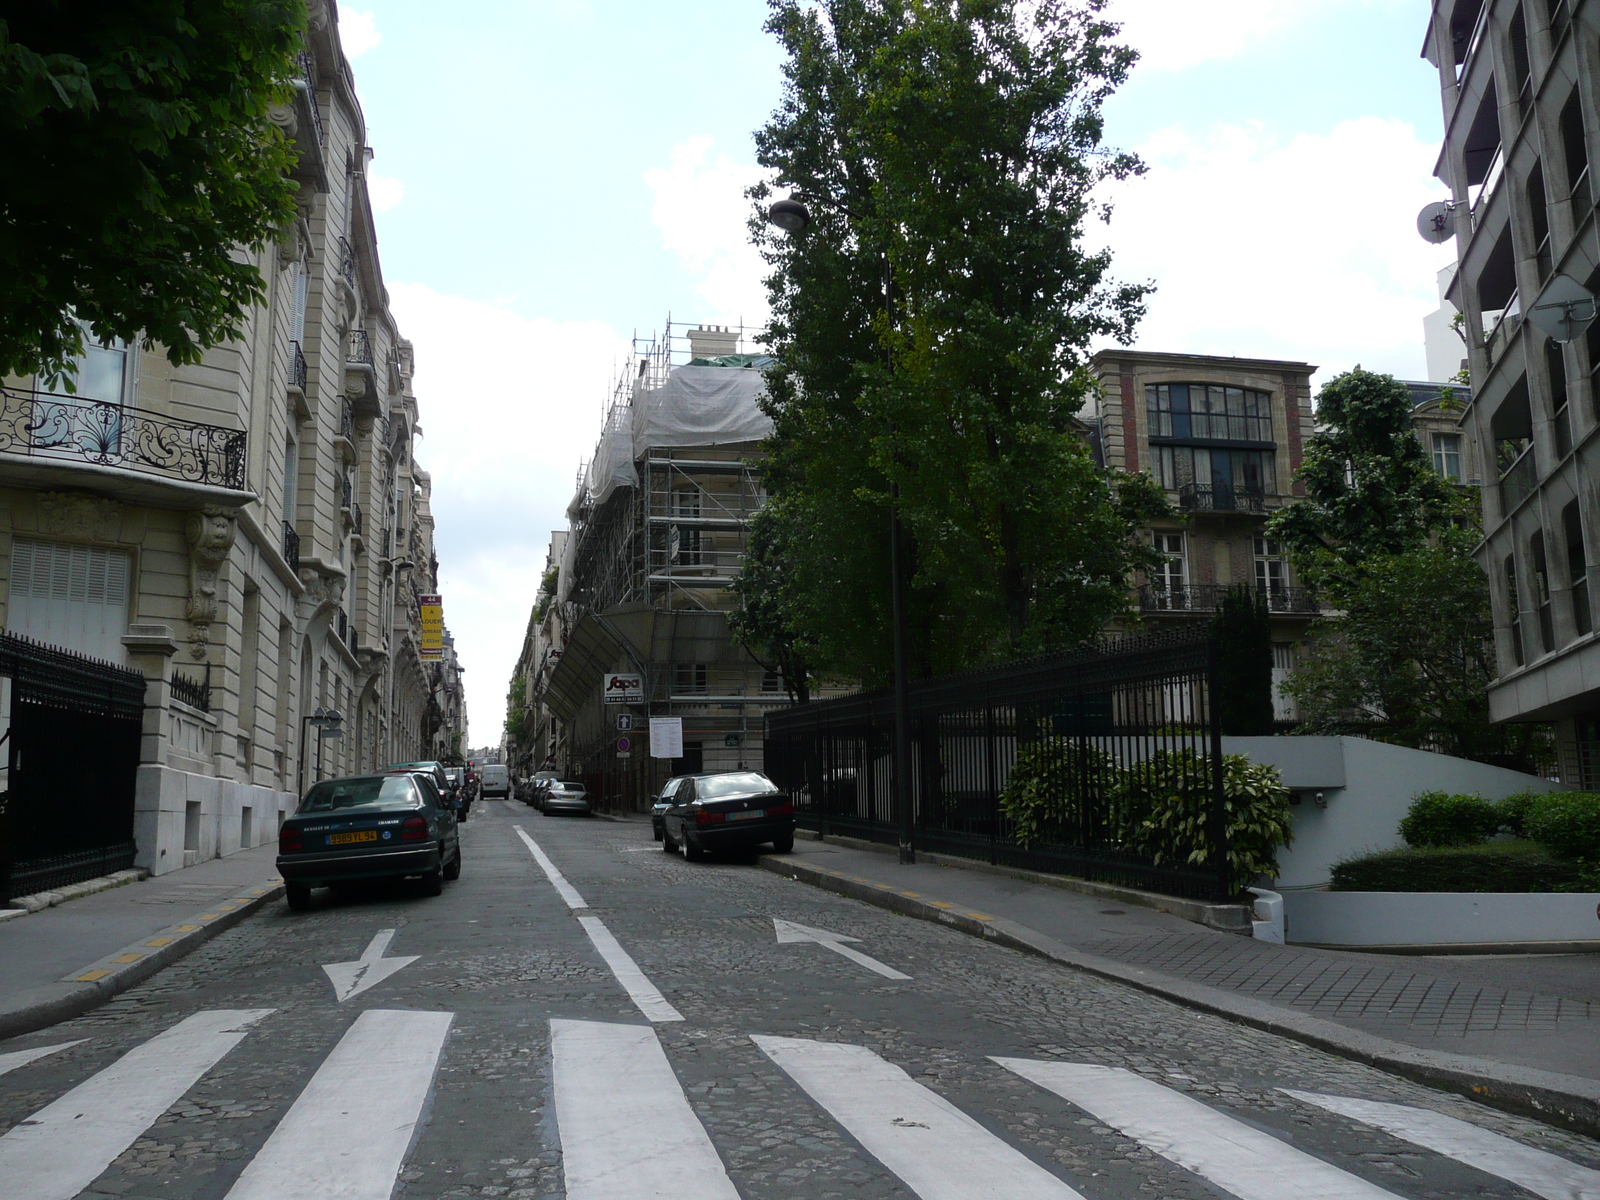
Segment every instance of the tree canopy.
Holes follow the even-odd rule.
[[[5,171],[0,176],[0,373],[56,375],[82,348],[81,320],[95,338],[161,344],[174,364],[198,361],[204,348],[238,335],[245,310],[264,294],[260,273],[238,255],[239,248],[259,249],[293,218],[296,186],[288,176],[294,149],[266,119],[269,106],[286,99],[307,20],[303,0],[35,0],[9,8],[0,25],[0,140],[5,146]]]
[[[1148,288],[1111,281],[1109,253],[1085,247],[1096,186],[1143,170],[1136,158],[1103,148],[1101,106],[1136,58],[1100,16],[1104,0],[948,0],[772,0],[768,25],[787,53],[783,102],[756,138],[759,162],[811,210],[811,226],[791,236],[752,219],[752,232],[773,270],[768,282],[774,312],[769,344],[779,363],[768,375],[770,541],[784,545],[782,569],[751,578],[744,603],[767,603],[819,669],[882,683],[890,675],[888,514],[891,486],[897,486],[905,538],[911,656],[915,673],[929,674],[1036,652],[1091,636],[1127,604],[1127,576],[1148,554],[1131,532],[1165,503],[1150,481],[1107,474],[1091,459],[1077,415],[1092,387],[1086,349],[1094,339],[1129,340]],[[752,192],[762,210],[774,193],[760,186]]]

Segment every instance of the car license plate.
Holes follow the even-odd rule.
[[[751,810],[729,814],[727,819],[731,821],[758,819],[766,815],[764,808],[759,810]]]
[[[328,845],[339,845],[368,842],[375,842],[378,836],[375,830],[360,831],[329,834],[328,839]]]

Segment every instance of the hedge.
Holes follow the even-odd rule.
[[[1331,870],[1331,891],[1441,892],[1544,892],[1593,890],[1599,881],[1578,862],[1557,858],[1541,844],[1524,840],[1503,840],[1472,846],[1410,847],[1368,854],[1336,863]]]
[[[1450,794],[1438,791],[1427,791],[1414,796],[1406,816],[1400,822],[1398,832],[1410,847],[1434,847],[1478,844],[1493,836],[1501,826],[1503,819],[1500,809],[1493,803],[1478,795]]]

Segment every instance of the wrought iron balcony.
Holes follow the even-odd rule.
[[[308,101],[318,144],[323,146],[326,142],[325,130],[316,94],[311,61],[309,56],[305,51],[301,51],[298,57],[302,75],[303,91]]]
[[[363,518],[363,513],[360,505],[357,503],[352,505],[352,511],[353,515],[352,528],[354,533],[359,536],[363,534],[364,523]]]
[[[347,363],[372,366],[374,362],[370,340],[367,332],[363,329],[353,329],[349,331],[346,359]]]
[[[299,566],[300,539],[298,533],[288,521],[282,521],[283,542],[282,546],[283,556],[292,571],[298,574]]]
[[[347,475],[341,482],[340,500],[341,508],[348,511],[351,508],[353,499],[353,486],[351,481]]]
[[[345,611],[340,609],[337,615],[337,630],[340,641],[344,643],[348,646],[349,642],[349,634],[348,617]]]
[[[1230,487],[1218,488],[1204,488],[1193,485],[1187,485],[1179,489],[1179,508],[1188,511],[1230,511],[1256,513],[1266,513],[1266,494],[1264,490],[1248,488],[1238,489]]]
[[[1145,585],[1139,590],[1139,605],[1142,612],[1183,612],[1210,613],[1218,610],[1225,595],[1237,585],[1202,584],[1168,588]],[[1318,615],[1323,611],[1314,593],[1307,587],[1270,587],[1266,593],[1268,611],[1275,614]]]
[[[340,411],[339,434],[354,445],[355,437],[352,408],[348,399],[341,398],[340,405]]]
[[[96,401],[77,396],[4,389],[0,394],[0,452],[48,460],[78,461],[189,482],[242,491],[245,486],[246,432],[184,420],[125,405]]]
[[[308,372],[307,363],[298,341],[290,341],[291,350],[290,359],[289,387],[299,392],[303,395],[307,386]]]

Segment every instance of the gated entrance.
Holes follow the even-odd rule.
[[[133,866],[135,851],[133,836],[135,782],[139,757],[146,680],[141,673],[40,644],[15,635],[0,633],[0,742],[5,748],[5,779],[0,781],[0,901],[55,888]]]

